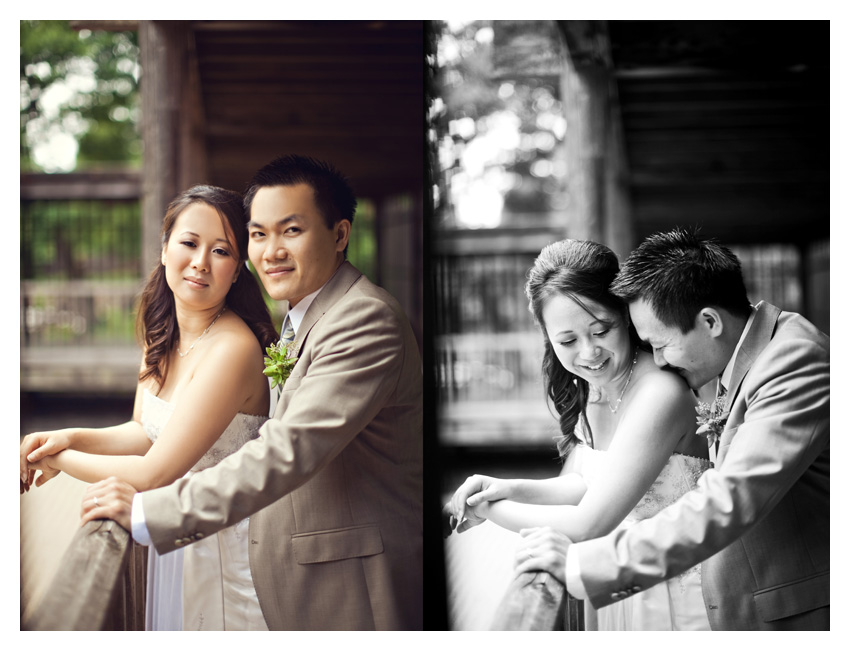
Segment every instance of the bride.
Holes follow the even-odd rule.
[[[651,354],[640,349],[625,305],[607,291],[619,268],[615,254],[606,247],[592,242],[566,240],[544,247],[529,273],[526,292],[533,317],[545,336],[543,370],[547,393],[559,417],[561,433],[557,444],[565,465],[559,477],[542,480],[503,479],[474,475],[461,484],[445,508],[452,526],[460,533],[488,519],[512,531],[544,527],[556,529],[575,542],[602,536],[617,528],[654,515],[696,485],[697,478],[710,466],[706,441],[695,434],[695,400],[686,383],[675,373],[657,368]],[[698,567],[595,612],[586,601],[587,627],[602,630],[709,630]],[[518,555],[517,573],[522,572],[523,550]],[[541,533],[522,531],[527,538]]]
[[[247,232],[240,194],[211,186],[196,186],[182,193],[170,204],[163,222],[161,263],[153,270],[142,293],[138,313],[138,329],[145,348],[131,422],[100,429],[73,428],[28,434],[21,443],[21,490],[31,487],[37,469],[42,472],[34,483],[38,487],[62,471],[90,484],[114,475],[141,491],[166,485],[186,474],[210,467],[256,436],[269,411],[269,384],[263,372],[263,348],[278,338],[257,284],[247,267]],[[149,548],[146,625],[147,630],[214,629],[266,629],[248,566],[247,531],[248,519],[185,548],[162,556]]]

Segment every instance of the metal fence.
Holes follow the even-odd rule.
[[[91,201],[29,201],[21,203],[21,340],[23,346],[134,345],[134,302],[140,287],[141,229],[139,201]]]
[[[21,391],[133,394],[137,378],[141,354],[135,340],[135,305],[146,270],[141,269],[140,179],[137,172],[46,174],[22,174],[20,212],[20,293]]]

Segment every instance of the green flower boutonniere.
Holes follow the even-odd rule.
[[[696,434],[706,438],[710,447],[714,445],[716,441],[720,436],[724,429],[729,415],[725,408],[725,397],[721,396],[712,403],[699,402],[696,408],[697,416],[697,427]]]
[[[266,348],[266,353],[267,357],[264,360],[265,368],[263,374],[272,379],[272,389],[279,385],[282,387],[290,375],[292,370],[297,362],[296,349],[295,342],[286,343],[280,342]]]

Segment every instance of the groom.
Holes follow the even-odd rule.
[[[144,540],[145,527],[157,551],[162,554],[209,535],[250,515],[250,566],[261,609],[269,629],[327,630],[422,629],[422,372],[418,346],[407,319],[397,302],[344,259],[356,202],[346,180],[326,163],[298,156],[284,156],[258,170],[245,196],[249,236],[249,257],[269,295],[287,308],[283,335],[294,333],[298,360],[258,438],[212,468],[159,489],[136,494],[132,503],[132,533]],[[116,509],[115,519],[130,530],[131,522]]]
[[[630,315],[639,336],[653,347],[656,363],[679,373],[694,390],[710,383],[726,394],[715,468],[704,473],[695,489],[655,516],[599,539],[573,544],[559,532],[537,529],[523,532],[523,547],[518,554],[517,572],[545,569],[566,583],[569,592],[599,608],[629,596],[701,563],[703,595],[711,627],[715,630],[829,630],[829,339],[804,318],[764,302],[749,306],[738,259],[726,248],[678,229],[648,238],[628,257],[610,290],[628,302]]]

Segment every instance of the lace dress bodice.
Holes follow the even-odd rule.
[[[638,521],[652,517],[675,502],[686,493],[695,488],[699,477],[711,467],[711,462],[706,459],[675,453],[669,459],[651,486],[628,515],[626,521]],[[588,485],[597,480],[604,471],[605,451],[596,450],[582,445],[575,448],[581,450],[580,472]]]
[[[235,417],[213,445],[191,469],[190,472],[197,472],[213,466],[242,447],[248,441],[259,437],[259,430],[263,423],[267,420],[267,416],[261,416],[237,413]],[[141,419],[143,428],[151,442],[155,442],[172,414],[176,406],[144,390]]]
[[[593,612],[588,618],[589,628],[600,630],[708,630],[709,626],[701,591],[701,565],[696,565],[686,571],[663,582],[652,586],[628,598]],[[624,529],[633,526],[639,521],[653,517],[696,487],[699,477],[713,465],[708,459],[673,453],[649,488],[619,526]],[[585,445],[579,445],[575,449],[580,455],[576,468],[589,487],[594,481],[608,481],[605,477],[607,452],[592,449]]]

